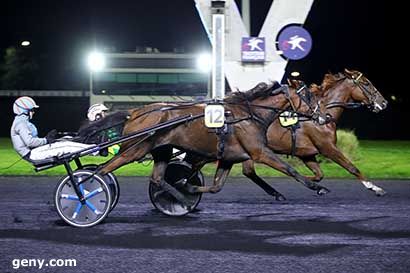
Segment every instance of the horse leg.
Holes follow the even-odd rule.
[[[150,153],[152,154],[154,161],[154,165],[153,170],[151,176],[150,182],[154,183],[157,185],[161,184],[160,183],[162,179],[163,180],[165,175],[166,169],[170,160],[172,157],[172,147],[162,147],[160,148],[155,150]]]
[[[218,167],[216,171],[216,173],[214,177],[213,185],[209,188],[209,192],[214,193],[216,193],[220,191],[223,187],[229,174],[231,169],[232,169],[233,164],[231,163],[222,162],[218,162]]]
[[[232,163],[218,161],[218,166],[214,177],[213,184],[212,186],[199,186],[185,185],[187,186],[187,190],[192,193],[216,193],[220,191],[223,187],[226,180],[233,165]]]
[[[151,177],[150,182],[153,183],[162,188],[162,191],[157,191],[156,196],[160,195],[163,191],[167,192],[180,202],[184,204],[188,207],[192,205],[186,197],[172,185],[165,181],[165,173],[169,162],[172,157],[172,147],[162,147],[151,152],[154,159],[154,164],[153,171]]]
[[[140,159],[148,153],[149,153],[152,148],[152,144],[147,142],[148,143],[140,143],[139,145],[135,145],[131,146],[127,149],[114,157],[112,159],[105,163],[97,169],[97,173],[104,175],[117,169],[122,166],[134,161],[136,161]]]
[[[282,195],[282,194],[277,191],[261,178],[257,175],[255,170],[254,163],[251,159],[246,161],[242,162],[242,173],[260,187],[268,194],[272,196],[278,201],[283,201],[287,199]]]
[[[319,164],[316,159],[316,156],[312,155],[314,156],[300,157],[299,157],[307,167],[311,170],[314,175],[313,177],[306,177],[310,180],[316,182],[320,182],[323,178],[324,176]]]
[[[263,147],[257,154],[253,154],[252,157],[256,162],[265,164],[287,175],[292,177],[296,180],[301,183],[308,188],[317,192],[318,195],[322,195],[331,191],[316,183],[312,182],[300,174],[291,166],[283,161],[278,157],[267,147]]]
[[[185,158],[184,159],[187,163],[191,164],[192,171],[192,175],[195,172],[199,171],[205,164],[211,162],[211,161],[202,157],[195,155],[191,153],[187,152],[187,154]]]
[[[386,194],[386,192],[381,188],[369,181],[365,178],[357,167],[347,158],[344,155],[335,145],[329,145],[322,151],[320,151],[323,155],[330,159],[345,169],[350,173],[357,177],[358,180],[369,190],[373,191],[378,196],[382,196]]]

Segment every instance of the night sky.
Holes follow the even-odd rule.
[[[94,46],[119,52],[134,51],[137,46],[146,46],[155,47],[164,52],[171,51],[175,48],[183,48],[186,52],[193,53],[211,49],[209,43],[192,0],[162,0],[74,1],[27,1],[15,0],[4,2],[0,12],[2,31],[0,38],[0,50],[2,56],[6,47],[18,46],[22,40],[30,40],[32,44],[30,50],[40,61],[42,73],[48,77],[55,86],[51,87],[56,89],[64,87],[82,88],[87,89],[87,76],[84,59],[88,51]],[[304,60],[289,62],[288,71],[298,70],[302,72],[302,78],[307,82],[319,82],[325,72],[338,72],[345,68],[361,70],[388,99],[393,94],[403,99],[409,97],[404,91],[401,95],[398,84],[392,79],[396,78],[391,49],[394,38],[390,31],[398,26],[398,18],[390,16],[393,4],[384,1],[358,0],[316,0],[305,25],[313,37],[313,50]],[[271,0],[251,0],[252,35],[257,35],[271,4]]]

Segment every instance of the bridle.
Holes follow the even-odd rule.
[[[321,114],[320,111],[320,100],[316,101],[315,107],[312,103],[312,94],[309,88],[303,82],[298,88],[295,92],[298,95],[299,99],[299,104],[296,108],[290,99],[290,97],[288,99],[290,102],[292,110],[295,113],[300,117],[304,117],[307,121],[308,120],[312,119],[316,121],[319,120]],[[309,112],[310,110],[311,115],[302,114],[298,112],[302,104],[302,100],[309,108]],[[291,95],[288,93],[289,97]],[[319,123],[321,123],[320,120]]]
[[[377,98],[377,95],[372,92],[368,89],[367,85],[363,84],[360,80],[363,76],[363,73],[359,72],[361,73],[356,77],[352,76],[344,75],[345,76],[337,80],[337,82],[341,82],[346,79],[350,79],[354,82],[352,83],[359,88],[368,101],[368,103],[360,102],[352,102],[348,103],[344,102],[333,102],[326,105],[326,109],[330,109],[332,108],[339,107],[351,109],[358,108],[363,106],[367,106],[368,109],[372,108]]]
[[[373,91],[372,93],[367,86],[371,85],[367,82],[367,84],[362,83],[360,80],[362,78],[363,74],[364,73],[360,73],[356,78],[352,77],[353,83],[360,88],[360,89],[368,100],[369,102],[366,106],[369,108],[371,108],[375,103],[377,99],[377,93],[376,95]]]
[[[270,125],[265,122],[263,118],[258,115],[259,114],[252,109],[256,108],[268,110],[274,112],[275,116],[285,111],[291,111],[295,113],[300,117],[304,117],[307,120],[313,119],[318,120],[320,116],[319,107],[315,107],[314,110],[312,106],[300,93],[297,94],[300,99],[299,101],[299,105],[296,107],[292,99],[290,94],[288,85],[283,85],[273,90],[269,94],[269,96],[274,96],[282,93],[289,104],[289,108],[286,109],[269,106],[256,104],[251,103],[246,97],[245,94],[239,93],[237,94],[243,95],[243,102],[238,102],[234,103],[230,102],[223,102],[223,104],[230,105],[240,105],[244,106],[249,114],[249,116],[242,118],[236,119],[227,123],[236,123],[244,120],[251,119],[256,121],[262,125],[267,128]],[[312,114],[307,114],[298,112],[302,104],[302,100],[308,105],[309,109]]]
[[[316,105],[313,109],[312,102],[312,94],[310,90],[304,82],[296,91],[296,94],[299,96],[300,100],[298,108],[300,108],[301,104],[301,101],[305,102],[306,105],[308,105],[309,109],[312,113],[312,115],[316,116],[320,115],[319,111],[320,107],[320,100],[316,101]],[[303,96],[302,91],[304,91],[304,95]]]
[[[281,93],[283,93],[285,97],[288,101],[291,109],[288,109],[295,113],[299,116],[302,116],[311,119],[311,118],[316,120],[320,114],[319,111],[319,103],[317,103],[316,107],[313,108],[312,103],[310,90],[306,88],[306,94],[302,96],[302,92],[306,87],[306,85],[303,85],[302,87],[295,91],[295,92],[299,98],[299,103],[297,107],[294,104],[291,98],[288,85],[284,85],[277,90],[274,90],[271,94],[271,95],[275,95]],[[302,105],[302,100],[308,106],[310,113],[313,113],[311,115],[303,114],[298,112]]]

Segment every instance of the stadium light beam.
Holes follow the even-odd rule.
[[[26,47],[30,45],[31,44],[30,41],[26,40],[25,40],[21,42],[21,46]]]
[[[104,69],[106,64],[104,54],[100,53],[101,52],[94,51],[89,54],[87,58],[87,65],[91,72],[98,72]]]
[[[291,72],[291,76],[294,77],[299,77],[300,76],[300,72],[296,71],[292,71],[294,72]]]
[[[208,73],[211,71],[212,65],[212,58],[211,54],[207,53],[201,53],[203,54],[199,54],[197,58],[197,67],[200,71],[204,73]]]

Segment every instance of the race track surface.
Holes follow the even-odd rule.
[[[196,212],[180,218],[168,217],[154,210],[147,193],[148,183],[146,178],[119,177],[122,193],[119,204],[104,222],[92,228],[82,229],[68,226],[57,216],[52,203],[53,191],[58,178],[40,177],[0,177],[0,272],[164,272],[304,272],[348,272],[410,272],[410,181],[374,181],[389,193],[383,197],[377,197],[356,181],[328,180],[321,183],[333,191],[325,196],[319,196],[296,182],[288,179],[269,178],[270,184],[287,197],[286,201],[275,201],[254,184],[243,178],[230,178],[221,193],[204,195]],[[42,268],[28,267],[13,269],[11,262],[16,259],[76,259],[77,267]]]

